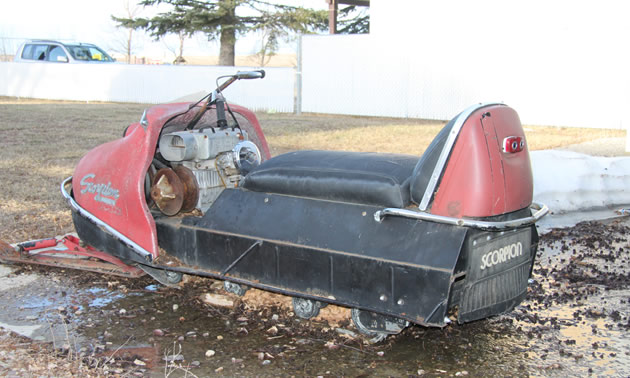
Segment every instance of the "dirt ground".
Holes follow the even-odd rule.
[[[472,327],[485,332],[489,324],[500,323],[508,332],[523,333],[528,340],[521,341],[538,366],[525,365],[526,370],[539,374],[571,372],[587,374],[593,370],[603,375],[602,362],[609,363],[615,373],[629,374],[626,370],[616,367],[615,360],[626,362],[629,349],[615,338],[618,333],[625,334],[629,326],[628,315],[628,272],[615,270],[623,263],[628,266],[627,225],[590,223],[567,230],[554,231],[543,238],[543,243],[550,248],[549,256],[542,255],[535,269],[536,279],[526,302],[511,314]],[[59,193],[59,183],[71,174],[79,159],[91,148],[120,136],[127,125],[138,120],[146,104],[87,104],[71,102],[51,102],[0,98],[0,240],[15,242],[58,235],[73,231],[69,212]],[[436,121],[304,114],[298,117],[286,114],[258,114],[273,155],[299,149],[334,149],[421,154],[445,122]],[[47,375],[46,371],[53,371],[55,376],[127,374],[147,373],[130,357],[121,357],[110,370],[103,370],[103,357],[93,354],[73,355],[66,349],[44,343],[35,343],[3,330],[0,336],[0,374],[23,376]],[[526,132],[530,149],[564,148],[579,149],[590,141],[608,138],[619,144],[625,135],[624,131],[528,126]],[[335,333],[334,328],[347,325],[347,310],[325,309],[336,324],[318,326],[312,335],[307,326],[287,333],[280,327],[279,334],[298,341],[306,337],[330,341],[330,350],[364,348],[362,342]],[[256,302],[229,313],[221,312],[222,316],[236,324],[239,316],[250,319],[278,314],[281,320],[262,322],[263,332],[292,316],[286,299],[271,298],[263,310]],[[456,371],[441,373],[448,365],[423,360],[414,370],[399,360],[389,360],[389,365],[399,367],[392,372],[413,374],[452,375],[462,371],[484,373],[467,365]],[[441,345],[438,332],[413,327],[372,353],[397,351],[396,343],[406,345],[419,337],[431,336],[435,347]],[[193,280],[187,290],[196,295],[212,289]],[[616,302],[602,303],[597,295],[614,292],[619,296]],[[615,337],[589,342],[591,335],[604,335],[612,331]],[[70,274],[79,287],[91,286],[79,276]],[[161,289],[161,295],[176,296],[180,293]],[[589,327],[589,337],[582,335],[580,324]],[[449,328],[452,333],[462,332],[463,327]],[[236,370],[225,370],[237,375],[245,374]],[[616,149],[612,154],[624,154]],[[576,336],[564,336],[563,331]],[[390,370],[375,370],[385,374]],[[136,290],[144,290],[130,284]]]
[[[630,324],[630,243],[627,236],[630,231],[630,219],[622,218],[613,221],[581,223],[571,228],[554,230],[542,236],[527,299],[513,311],[504,315],[463,325],[452,324],[442,329],[413,326],[379,344],[369,346],[354,330],[347,315],[342,313],[331,324],[326,317],[305,321],[295,317],[286,297],[266,293],[262,299],[253,291],[242,298],[225,294],[221,282],[189,277],[180,289],[157,286],[150,278],[124,279],[93,274],[19,265],[7,278],[11,280],[35,274],[42,276],[36,283],[0,292],[0,299],[6,306],[0,310],[0,322],[34,320],[43,326],[44,335],[62,329],[54,340],[36,342],[5,332],[0,337],[0,375],[45,375],[45,369],[55,365],[56,376],[97,376],[101,375],[140,376],[152,375],[195,376],[221,375],[230,376],[319,376],[463,376],[627,376],[630,372],[630,342],[626,337]],[[229,297],[235,303],[229,309],[206,304],[201,298],[208,293]]]

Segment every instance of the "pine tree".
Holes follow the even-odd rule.
[[[288,35],[289,32],[304,33],[326,30],[327,26],[327,11],[321,11],[287,5],[275,4],[262,0],[143,0],[140,4],[146,6],[152,6],[160,4],[168,4],[173,7],[170,11],[161,13],[151,18],[125,18],[111,17],[122,27],[147,30],[153,37],[158,38],[168,34],[175,34],[184,33],[190,36],[196,33],[206,34],[210,40],[220,40],[220,46],[219,65],[234,66],[235,54],[235,45],[237,37],[251,32],[264,31],[273,35]]]

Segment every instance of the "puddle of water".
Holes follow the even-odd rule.
[[[87,305],[89,307],[104,307],[109,304],[119,299],[124,298],[124,294],[99,287],[94,287],[83,290],[91,300]]]
[[[53,302],[48,298],[36,296],[25,298],[25,299],[22,303],[22,308],[31,310],[36,309],[44,309],[52,306]]]

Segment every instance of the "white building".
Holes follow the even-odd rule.
[[[624,0],[585,1],[555,0],[501,1],[497,0],[451,1],[419,0],[371,0],[371,35],[304,36],[303,41],[303,110],[317,112],[448,119],[472,103],[495,101],[504,102],[516,108],[524,123],[614,128],[624,128],[630,126],[630,117],[627,109],[630,104],[630,24],[627,20],[630,8]]]

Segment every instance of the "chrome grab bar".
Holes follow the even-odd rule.
[[[484,221],[480,220],[456,218],[436,215],[424,212],[397,208],[385,208],[374,213],[374,219],[380,223],[388,216],[396,216],[420,220],[440,223],[464,227],[468,227],[486,230],[503,230],[510,229],[532,225],[548,213],[549,209],[546,205],[537,203],[532,203],[529,208],[535,211],[531,216],[523,218],[505,221]]]
[[[152,261],[152,254],[116,230],[112,227],[95,216],[80,206],[71,196],[66,189],[67,185],[72,182],[72,176],[70,176],[61,183],[61,192],[70,207],[85,217],[98,226],[106,230],[116,238],[128,246],[148,261]]]

